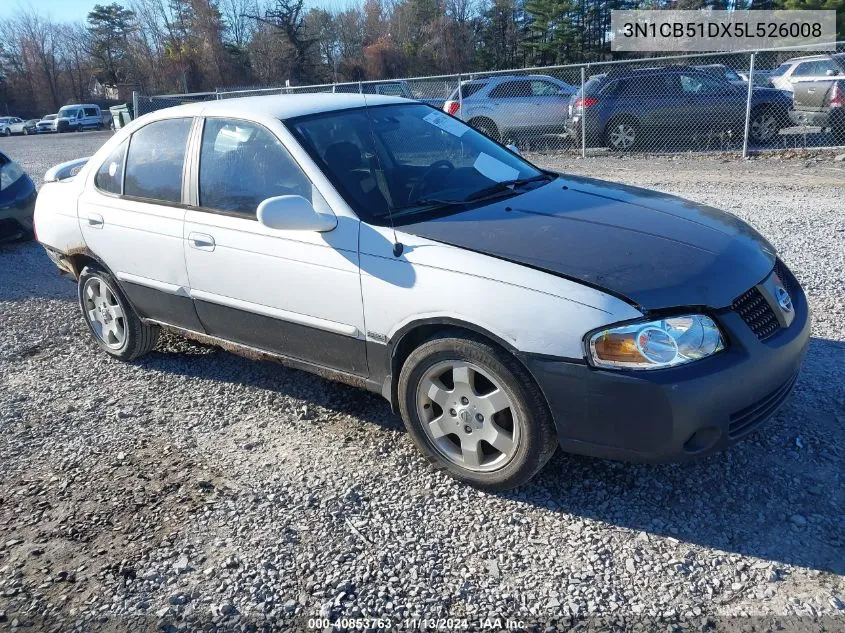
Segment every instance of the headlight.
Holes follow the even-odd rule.
[[[724,349],[724,342],[720,331],[712,319],[703,315],[687,315],[646,322],[636,323],[604,329],[591,335],[588,342],[590,356],[594,365],[607,368],[658,369],[680,365],[710,356]]]

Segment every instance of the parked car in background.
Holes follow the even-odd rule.
[[[56,131],[60,132],[75,131],[80,132],[86,129],[103,129],[103,119],[101,109],[95,104],[76,104],[62,107],[58,113],[56,121]]]
[[[793,84],[793,107],[789,114],[791,121],[797,125],[816,126],[830,130],[837,144],[845,144],[845,54],[831,55],[831,60],[837,65],[831,74],[824,79],[813,79],[809,81],[800,81]]]
[[[111,130],[119,130],[133,120],[128,104],[119,104],[121,105],[111,106],[109,109],[111,116]]]
[[[759,69],[755,69],[753,75],[753,82],[755,86],[772,87],[771,78],[775,70],[770,69],[766,70]],[[737,74],[741,77],[743,81],[747,82],[749,77],[749,71],[737,71]]]
[[[739,73],[730,67],[724,64],[711,64],[707,65],[698,65],[693,67],[737,85],[743,85],[747,86],[747,78],[743,78]]]
[[[807,81],[824,80],[841,73],[842,61],[845,57],[845,53],[837,53],[799,57],[788,60],[780,65],[771,75],[770,80],[773,87],[790,92],[792,92],[795,83]]]
[[[21,131],[20,133],[24,135],[35,134],[37,130],[37,124],[40,119],[27,119],[21,126]]]
[[[14,133],[12,128],[23,122],[23,120],[17,117],[0,117],[0,136],[10,136]]]
[[[213,101],[173,107],[145,115],[114,134],[93,157],[49,169],[36,206],[37,237],[58,267],[76,280],[81,315],[102,352],[129,362],[151,351],[162,327],[254,357],[270,358],[381,394],[401,413],[410,437],[428,460],[461,481],[490,491],[525,484],[558,449],[607,458],[654,461],[686,460],[727,448],[760,427],[781,406],[795,385],[810,336],[809,308],[802,287],[763,236],[735,216],[662,193],[542,170],[456,119],[418,102],[378,95],[301,94]]]
[[[461,94],[455,89],[442,107],[445,112],[459,118],[496,141],[540,136],[565,134],[568,102],[578,88],[556,78],[545,75],[498,75],[463,81],[460,87]]]
[[[0,151],[0,242],[24,238],[31,238],[33,233],[33,214],[36,198],[36,187],[30,178],[17,163],[13,161],[5,154]]]
[[[620,69],[592,77],[586,82],[583,95],[579,89],[569,107],[569,128],[574,137],[581,138],[582,124],[586,118],[586,141],[589,146],[603,145],[615,150],[633,150],[648,136],[682,141],[701,136],[731,132],[742,138],[744,130],[747,98],[747,86],[740,86],[696,68],[680,66],[640,69]],[[782,128],[788,125],[788,112],[791,107],[790,95],[778,90],[758,87],[753,89],[749,137],[752,142],[759,144],[774,140]]]
[[[439,109],[443,106],[444,98],[432,98],[416,95],[406,80],[384,80],[386,81],[368,82],[351,82],[332,85],[332,92],[348,94],[352,93],[375,94],[390,96],[394,96],[421,101]]]
[[[411,99],[415,98],[406,80],[386,80],[388,81],[368,82],[353,82],[336,84],[332,86],[332,93],[342,93],[347,94],[352,93],[375,94],[391,96],[396,96]]]
[[[58,114],[47,114],[36,125],[36,133],[48,133],[57,132],[57,122]]]

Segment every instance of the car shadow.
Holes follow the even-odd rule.
[[[552,512],[577,516],[631,530],[631,538],[655,535],[782,564],[845,573],[845,534],[841,520],[845,499],[845,448],[835,442],[845,421],[845,385],[828,384],[829,368],[845,362],[845,342],[813,338],[795,391],[773,419],[734,448],[710,457],[679,464],[654,465],[621,463],[559,453],[531,483],[498,496]],[[169,351],[155,352],[140,362],[147,369],[239,384],[272,391],[397,431],[404,429],[402,422],[380,396],[267,362],[250,361],[216,349],[184,341]]]

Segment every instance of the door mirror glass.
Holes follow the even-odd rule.
[[[257,208],[258,221],[263,225],[269,228],[279,230],[292,230],[326,232],[334,229],[337,224],[337,217],[327,209],[318,213],[310,202],[302,196],[294,195],[284,195],[269,198],[262,201]]]

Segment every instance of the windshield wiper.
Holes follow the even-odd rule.
[[[456,200],[433,198],[426,197],[413,200],[409,203],[393,209],[393,213],[394,217],[411,214],[416,212],[423,208],[435,207],[464,206],[467,202],[463,200]]]
[[[554,179],[552,174],[542,173],[536,176],[528,178],[521,178],[497,182],[476,192],[465,198],[464,202],[476,201],[482,199],[504,192],[512,192],[517,187],[533,182]]]

